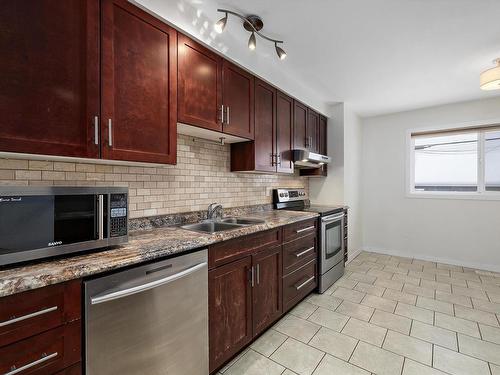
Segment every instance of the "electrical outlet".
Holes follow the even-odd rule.
[[[273,188],[271,187],[266,187],[266,196],[271,197],[269,196],[273,196],[272,195]]]

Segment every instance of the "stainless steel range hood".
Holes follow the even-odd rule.
[[[293,150],[293,158],[294,164],[296,168],[309,169],[319,168],[323,165],[331,162],[331,157],[324,155],[319,154],[310,152],[305,150],[300,150],[296,149],[298,150]]]

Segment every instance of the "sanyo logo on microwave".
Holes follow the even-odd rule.
[[[48,243],[48,247],[59,246],[57,245],[62,245],[62,241],[53,241],[55,242],[50,242]]]

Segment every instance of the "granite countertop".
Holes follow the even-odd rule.
[[[0,270],[0,297],[92,275],[144,262],[194,249],[205,247],[211,244],[308,219],[318,217],[316,213],[293,211],[281,211],[274,210],[254,213],[245,216],[258,218],[266,220],[266,224],[260,224],[209,234],[185,230],[176,226],[166,227],[131,233],[127,244],[110,249],[91,253],[26,265]]]

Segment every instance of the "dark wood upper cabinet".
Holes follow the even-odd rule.
[[[293,139],[293,99],[278,91],[272,86],[256,78],[255,83],[255,91],[254,110],[255,130],[254,141],[231,144],[231,170],[236,171],[293,173],[292,151]]]
[[[318,149],[320,154],[325,155],[327,155],[327,119],[324,115],[320,115],[319,122],[319,147]]]
[[[260,80],[255,80],[255,134],[254,138],[255,148],[255,170],[272,172],[276,171],[275,163],[276,145],[275,147],[276,131],[276,89],[268,84]]]
[[[177,82],[177,34],[175,30],[125,0],[102,0],[102,54],[101,61],[102,125],[101,129],[103,141],[102,153],[104,158],[111,159],[163,163],[176,163]]]
[[[308,108],[307,127],[306,126],[307,132],[307,141],[306,145],[308,150],[315,153],[319,153],[319,114],[312,109]]]
[[[27,1],[5,0],[0,7],[0,150],[5,151],[79,157],[99,157],[99,146],[96,139],[94,118],[99,115],[99,0],[73,0],[59,1],[47,0]]]
[[[307,107],[298,101],[294,100],[294,133],[293,137],[294,141],[294,149],[300,149],[307,150],[307,131],[308,111]]]
[[[222,73],[224,116],[223,129],[224,133],[249,139],[254,139],[254,76],[246,71],[229,62],[224,59]]]
[[[250,278],[252,263],[252,256],[247,256],[246,258],[233,262],[209,271],[209,361],[210,372],[214,371],[235,354],[244,346],[250,342],[253,336],[252,317],[252,286]]]
[[[178,36],[178,121],[187,124],[198,126],[212,130],[218,131],[222,131],[222,119],[221,115],[222,95],[222,63],[223,59],[218,55],[187,37],[179,33]]]
[[[256,275],[255,276],[253,295],[253,332],[254,336],[258,335],[281,316],[282,312],[282,260],[281,245],[267,250],[262,251],[253,256],[253,263]]]
[[[286,173],[293,173],[294,167],[292,159],[293,139],[293,112],[294,104],[293,99],[283,93],[278,91],[277,93],[276,106],[276,136],[277,172]]]

